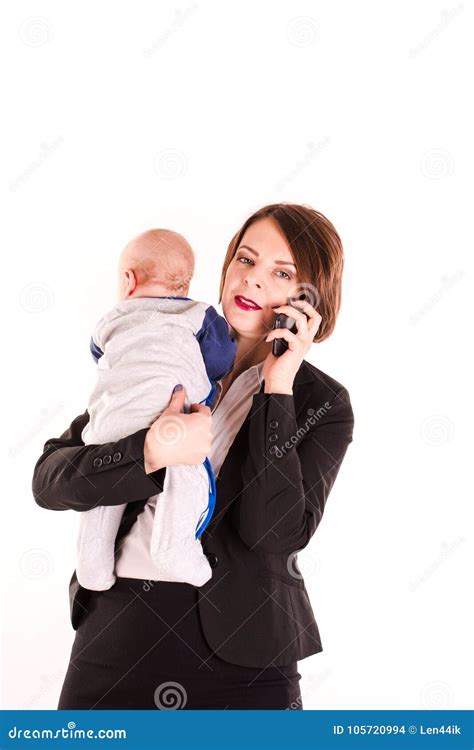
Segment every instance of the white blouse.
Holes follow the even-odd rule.
[[[241,373],[234,381],[221,400],[222,382],[216,381],[216,389],[211,407],[212,419],[212,443],[209,458],[216,478],[232,444],[251,408],[254,394],[258,393],[263,382],[262,375],[264,360]],[[158,581],[157,570],[149,553],[155,505],[158,495],[154,495],[148,499],[144,509],[124,539],[119,543],[114,571],[116,576]]]

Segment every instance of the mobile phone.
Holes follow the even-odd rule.
[[[297,328],[295,319],[283,313],[279,313],[275,317],[272,327],[272,329],[288,328],[292,333],[297,333]],[[272,354],[275,356],[281,356],[288,348],[288,342],[283,338],[275,338],[272,342]],[[294,299],[310,301],[304,293],[302,293],[297,297],[287,297],[287,304],[294,307],[304,313],[302,309],[291,304]],[[308,320],[309,316],[305,313]]]

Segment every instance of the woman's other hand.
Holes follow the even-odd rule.
[[[186,394],[184,387],[173,393],[168,407],[161,414],[150,427],[146,435],[144,445],[144,467],[147,474],[168,466],[179,464],[197,465],[203,463],[211,448],[212,436],[212,417],[210,407],[196,403],[191,404],[189,415],[183,412]]]

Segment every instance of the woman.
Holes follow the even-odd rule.
[[[174,390],[170,405],[150,427],[110,444],[84,446],[79,436],[90,415],[85,411],[59,439],[49,439],[34,471],[33,492],[37,504],[48,509],[85,511],[95,506],[128,503],[116,541],[116,583],[108,591],[89,591],[80,586],[74,572],[70,585],[71,620],[76,633],[58,709],[269,709],[302,708],[297,661],[322,650],[320,636],[295,554],[307,545],[320,522],[327,499],[352,436],[354,418],[348,392],[342,385],[303,359],[313,343],[327,338],[333,331],[340,306],[343,253],[340,238],[330,221],[312,208],[288,203],[266,206],[248,218],[229,244],[222,271],[219,302],[238,343],[235,369],[218,385],[211,408],[193,403],[189,414],[183,413],[185,390]],[[216,474],[217,501],[214,514],[201,539],[214,576],[202,586],[154,580],[149,545],[154,503],[159,502],[167,465],[200,463],[209,455]],[[282,312],[296,319],[297,332],[271,328],[275,314]],[[272,340],[283,337],[289,347],[279,358],[272,355]],[[301,289],[312,299],[300,302],[298,310],[285,304],[288,296],[297,297]]]

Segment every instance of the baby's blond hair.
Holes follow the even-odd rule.
[[[120,270],[131,269],[135,274],[138,286],[155,284],[170,291],[176,296],[184,296],[180,293],[187,290],[194,271],[194,254],[189,244],[182,235],[168,229],[151,229],[140,234],[129,242],[122,251],[119,264]]]

